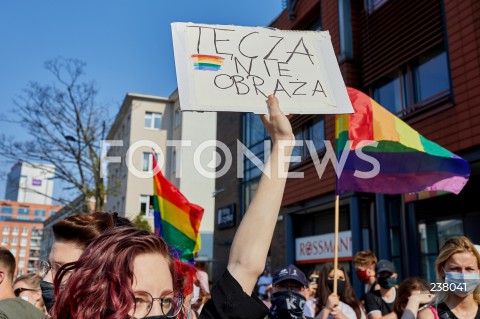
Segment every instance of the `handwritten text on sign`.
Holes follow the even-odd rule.
[[[279,99],[283,110],[290,113],[344,113],[352,111],[331,45],[329,32],[320,32],[306,31],[302,32],[284,31],[263,28],[175,23],[172,26],[180,100],[182,109],[208,111],[247,111],[266,112],[265,99],[270,94],[275,94]]]

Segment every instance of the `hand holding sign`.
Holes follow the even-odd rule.
[[[213,25],[200,25],[188,23],[173,23],[172,27],[179,92],[182,110],[213,111],[231,111],[268,113],[264,101],[270,93],[282,98],[282,110],[286,113],[313,114],[328,114],[349,113],[353,112],[333,50],[328,32],[300,31],[284,31],[261,28]]]

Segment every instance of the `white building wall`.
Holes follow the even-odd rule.
[[[194,112],[183,112],[181,128],[182,134],[182,140],[191,141],[192,146],[184,148],[181,155],[181,170],[182,178],[180,178],[179,189],[188,199],[191,202],[204,207],[204,215],[202,219],[200,230],[202,238],[202,248],[198,256],[209,258],[213,257],[213,240],[215,205],[215,198],[212,196],[215,189],[215,169],[217,162],[215,149],[212,145],[216,142],[216,112],[206,112],[202,113]]]
[[[23,162],[18,162],[12,169],[8,176],[6,192],[6,199],[20,202],[51,205],[52,201],[54,182],[55,166],[51,164],[39,164]]]

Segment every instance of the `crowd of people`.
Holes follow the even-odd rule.
[[[234,236],[227,267],[211,288],[205,266],[199,263],[196,267],[173,258],[165,241],[145,231],[134,228],[130,221],[115,214],[103,213],[70,216],[53,225],[54,243],[47,261],[42,261],[37,272],[14,278],[15,259],[8,249],[0,247],[0,319],[6,318],[101,319],[147,318],[152,319],[172,318],[187,319],[205,318],[286,319],[378,319],[383,318],[456,319],[480,319],[480,255],[468,238],[461,236],[448,239],[441,248],[435,265],[437,274],[436,291],[431,291],[431,284],[420,278],[408,278],[399,284],[395,265],[389,260],[378,260],[371,251],[358,252],[353,259],[356,277],[365,284],[365,294],[360,298],[356,295],[347,269],[328,263],[306,275],[296,265],[289,265],[276,271],[272,277],[265,270],[265,263],[281,204],[289,165],[288,157],[293,151],[294,135],[288,118],[282,113],[275,96],[268,96],[269,114],[260,117],[272,140],[272,148],[256,193]]]
[[[364,284],[363,294],[357,298],[347,272],[342,266],[338,265],[336,277],[333,264],[327,263],[309,273],[308,280],[303,272],[292,264],[276,272],[270,287],[265,291],[271,291],[270,295],[262,297],[264,303],[270,306],[269,319],[416,319],[480,319],[480,253],[466,236],[458,236],[447,239],[441,248],[435,264],[436,283],[428,283],[425,279],[417,277],[407,278],[400,283],[397,281],[398,275],[394,263],[387,260],[378,260],[372,251],[358,251],[353,258],[356,278]],[[334,282],[337,277],[337,290],[334,294]],[[284,274],[284,280],[277,279]]]

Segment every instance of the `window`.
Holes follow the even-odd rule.
[[[264,151],[265,140],[268,140],[268,135],[259,117],[249,113],[243,114],[243,143],[247,149],[261,161],[264,162]],[[243,156],[243,172],[242,195],[242,214],[245,212],[252,199],[253,195],[258,187],[259,180],[262,173],[261,169],[251,160],[247,156]]]
[[[437,48],[420,56],[390,73],[375,83],[372,87],[373,98],[380,104],[393,113],[399,116],[403,116],[429,105],[435,105],[435,102],[440,102],[448,97],[450,89],[450,78],[446,51],[442,48]]]
[[[22,259],[19,259],[18,264],[18,268],[23,268],[25,265],[25,261],[22,257]]]
[[[57,211],[53,210],[52,210],[50,214],[51,214],[51,216],[55,215]]]
[[[18,235],[19,231],[19,228],[16,226],[14,226],[12,230],[12,235]]]
[[[180,126],[181,122],[181,111],[178,109],[176,109],[174,115],[174,127],[176,127]]]
[[[154,217],[153,200],[153,196],[147,195],[141,195],[140,198],[140,212],[145,214],[146,217],[152,218]]]
[[[175,173],[176,171],[176,166],[177,160],[176,151],[174,150],[172,150],[172,172]]]
[[[8,226],[4,226],[3,229],[3,233],[4,235],[8,235],[10,232],[10,227]]]
[[[27,245],[27,239],[25,238],[21,238],[20,244],[23,248],[24,247]]]
[[[17,237],[12,237],[11,240],[11,245],[17,245],[18,244],[18,240]]]
[[[2,237],[2,245],[4,246],[8,245],[8,237]]]
[[[152,152],[144,152],[143,155],[142,167],[142,171],[143,171],[147,172],[152,170],[153,168]],[[156,154],[155,157],[158,161],[158,154]]]
[[[310,157],[312,152],[315,151],[307,146],[313,143],[316,151],[319,152],[324,150],[325,146],[324,142],[325,138],[325,124],[323,116],[317,116],[295,130],[295,135],[296,141],[298,141],[302,144],[295,146],[291,156],[299,156],[303,159]],[[292,166],[298,164],[298,162],[292,162]]]
[[[367,13],[370,14],[372,13],[379,8],[389,0],[365,0],[365,4]]]
[[[29,213],[29,209],[27,208],[18,208],[18,214],[23,215],[28,215]]]
[[[145,128],[149,129],[153,129],[160,130],[161,126],[161,113],[150,112],[146,112],[145,115],[145,120],[144,122]]]
[[[38,210],[40,209],[34,211],[35,216],[45,217],[46,215],[46,211],[44,210]]]
[[[422,272],[422,277],[426,278],[428,282],[434,282],[436,278],[435,269],[435,262],[438,255],[439,249],[448,238],[455,236],[464,235],[463,222],[461,219],[448,219],[450,220],[432,221],[418,224],[418,229],[420,237],[421,258]]]
[[[17,248],[11,248],[10,251],[15,258],[16,256],[17,250],[15,249]]]
[[[20,251],[19,257],[20,256],[21,257],[25,257],[26,255],[26,249],[25,248],[21,248]]]
[[[13,212],[13,208],[9,206],[2,206],[1,209],[1,213],[6,214],[12,214]]]
[[[23,227],[22,230],[22,236],[27,236],[28,234],[28,227]]]
[[[352,34],[351,15],[350,0],[338,0],[338,9],[339,31],[339,35],[340,53],[339,60],[343,61],[347,59],[353,59],[353,45]]]

